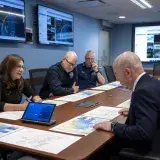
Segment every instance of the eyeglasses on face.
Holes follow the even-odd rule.
[[[72,67],[73,67],[73,68],[77,66],[77,64],[74,64],[68,61],[67,58],[65,58],[66,62]]]
[[[15,67],[20,70],[21,69],[26,70],[26,68],[24,66],[18,65]]]
[[[94,58],[84,58],[88,61],[94,61]]]

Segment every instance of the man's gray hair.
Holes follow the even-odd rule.
[[[89,54],[93,54],[95,57],[95,52],[92,50],[88,50],[87,52],[86,50],[85,59]]]
[[[65,56],[66,57],[71,58],[69,57],[74,58],[77,60],[78,59],[77,54],[73,51],[68,51]]]
[[[114,65],[117,65],[117,67],[124,68],[126,67],[135,69],[142,68],[143,68],[140,58],[134,53],[129,51],[127,51],[123,53],[116,58],[114,62]]]

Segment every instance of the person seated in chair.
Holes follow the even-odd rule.
[[[12,55],[9,55],[1,62],[0,67],[0,112],[9,111],[24,111],[26,108],[28,104],[28,101],[32,100],[31,99],[36,102],[40,102],[42,101],[40,97],[37,95],[36,94],[32,88],[26,83],[22,77],[22,75],[24,71],[24,62],[23,58],[18,55],[14,54],[10,54]],[[10,151],[6,149],[1,149],[1,154],[2,152],[3,157],[7,157],[8,153],[10,153],[10,154],[14,151],[10,150]],[[23,94],[29,98],[24,102],[25,103],[20,104],[22,99],[22,94]]]
[[[104,78],[98,69],[98,66],[95,60],[94,53],[94,52],[90,50],[86,52],[85,57],[85,62],[80,64],[77,66],[78,76],[78,82],[80,90],[86,89],[88,88],[95,87],[97,83],[97,82],[102,85],[103,84],[105,83],[105,79]]]
[[[24,103],[20,104],[22,99],[22,94],[23,94],[28,97],[28,100],[34,99],[33,100],[33,101],[38,102],[42,101],[40,97],[37,95],[36,94],[32,88],[26,83],[22,77],[22,75],[24,71],[24,62],[23,58],[18,55],[14,54],[10,55],[9,55],[1,62],[0,67],[0,112],[7,111],[18,111],[22,110],[22,111],[26,109],[28,102],[29,101],[25,101]]]
[[[141,62],[139,57],[135,54],[129,51],[127,51],[120,55],[115,59],[113,67],[116,77],[125,88],[132,90],[131,103],[129,109],[122,109],[119,113],[122,115],[127,116],[126,124],[121,124],[117,122],[108,122],[108,121],[96,124],[94,127],[97,129],[101,129],[107,131],[113,132],[116,136],[118,140],[116,144],[117,149],[128,148],[133,148],[140,153],[147,153],[152,150],[152,145],[154,141],[154,137],[160,129],[160,111],[160,97],[159,99],[160,91],[160,81],[153,77],[145,73]]]
[[[72,94],[78,92],[79,88],[80,87],[76,86],[76,78],[77,80],[76,69],[75,69],[77,62],[77,56],[75,52],[71,51],[70,51],[66,53],[61,62],[56,63],[56,64],[51,66],[48,70],[42,87],[40,91],[40,95],[42,99],[48,98],[52,95],[57,96],[62,96]]]

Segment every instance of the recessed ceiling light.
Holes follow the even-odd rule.
[[[131,1],[143,9],[150,8],[154,7],[146,0],[129,0]]]
[[[141,2],[149,8],[152,8],[152,5],[148,2],[145,0],[138,0]]]
[[[123,16],[119,16],[120,19],[125,19],[127,17]]]
[[[145,9],[146,9],[146,6],[142,5],[141,3],[136,0],[131,0],[131,2],[132,2],[140,7],[140,8]]]

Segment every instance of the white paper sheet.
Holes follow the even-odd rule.
[[[28,128],[27,127],[23,129],[8,135],[4,137],[0,138],[0,142],[3,142],[19,146],[37,150],[55,154],[57,154],[66,148],[80,139],[82,137],[68,135],[57,133],[55,133],[36,129]]]
[[[58,100],[45,100],[41,103],[47,103],[56,104],[56,106],[58,106],[62,105],[66,103],[67,103],[69,102]]]
[[[106,84],[105,85],[97,86],[99,87],[92,88],[90,89],[97,90],[105,90],[103,91],[110,90],[115,88],[117,87],[112,85]]]
[[[15,132],[20,131],[18,130],[23,129],[23,127],[15,125],[8,124],[4,123],[0,123],[0,137],[2,137],[12,133]]]
[[[4,112],[0,112],[0,118],[12,120],[16,120],[21,119],[24,112],[25,111],[8,111]]]
[[[120,84],[121,85],[119,81],[116,81],[109,83],[110,85],[117,86],[117,88]]]
[[[116,107],[125,108],[129,108],[130,107],[130,103],[131,103],[130,99],[126,101],[125,101],[122,103],[116,106]]]
[[[120,83],[119,81],[116,81],[114,82],[103,85],[93,88],[91,89],[96,90],[104,90],[104,91],[113,89],[122,85]]]
[[[63,123],[50,129],[50,130],[55,131],[63,132],[68,133],[80,135],[87,135],[95,130],[93,127],[96,124],[100,122],[107,121],[109,121],[113,119],[119,115],[118,112],[121,108],[108,107],[102,106],[93,110],[81,115]]]
[[[75,94],[73,94],[69,95],[55,99],[56,100],[60,100],[64,101],[73,102],[86,98],[94,95],[99,94],[105,91],[98,91],[90,90],[86,90]]]
[[[83,115],[85,115],[95,117],[103,118],[109,121],[114,119],[115,117],[119,116],[119,115],[118,111],[122,109],[123,108],[111,107],[105,106],[101,106],[88,112]]]

